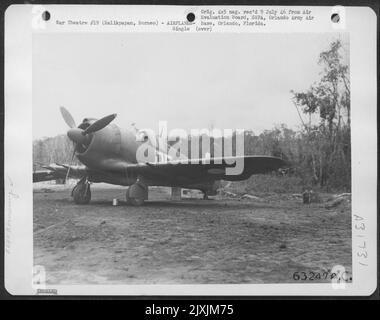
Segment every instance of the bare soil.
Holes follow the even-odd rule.
[[[213,200],[189,199],[178,201],[170,201],[166,190],[158,188],[150,190],[150,200],[142,207],[130,207],[124,202],[125,188],[108,188],[94,186],[92,190],[92,202],[88,205],[75,205],[70,196],[70,189],[49,187],[34,189],[34,264],[46,267],[47,284],[162,284],[259,283],[330,282],[329,278],[310,279],[310,275],[326,272],[336,265],[342,265],[351,274],[351,205],[344,205],[331,209],[326,209],[324,203],[305,205],[297,198],[272,195],[259,201],[252,199],[231,199],[219,197]],[[305,272],[309,278],[305,280],[294,280],[294,272]],[[119,198],[119,206],[112,206],[112,198]]]

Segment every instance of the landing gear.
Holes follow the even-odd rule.
[[[148,199],[148,186],[140,182],[136,182],[135,184],[131,185],[128,189],[126,193],[126,197],[127,203],[128,204],[135,206],[140,206],[144,204],[144,201]]]
[[[90,184],[87,179],[88,178],[82,178],[73,189],[71,194],[76,204],[87,204],[89,203],[91,199],[91,195]]]
[[[203,193],[203,200],[208,200],[208,195],[206,190],[201,190]]]

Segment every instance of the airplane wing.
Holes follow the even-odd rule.
[[[35,182],[39,182],[46,181],[55,180],[59,179],[54,172],[55,171],[45,170],[39,170],[34,172],[33,173],[33,183]]]
[[[56,165],[41,166],[46,170],[40,170],[33,172],[33,182],[50,181],[50,180],[65,179],[68,171],[69,167],[68,165],[60,164],[54,164]],[[79,179],[83,177],[86,173],[86,167],[82,166],[80,167],[71,167],[69,173],[69,178],[75,178]]]
[[[132,171],[151,178],[173,180],[191,181],[203,179],[224,180],[232,181],[245,180],[254,174],[267,173],[286,167],[287,163],[282,159],[276,157],[266,156],[242,156],[240,157],[232,157],[218,158],[174,161],[170,161],[161,163],[149,163],[130,165],[127,166],[127,171]],[[236,167],[235,161],[242,161],[244,168],[240,174],[236,175],[228,175],[225,169]]]

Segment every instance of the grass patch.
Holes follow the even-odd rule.
[[[304,183],[300,177],[292,176],[281,176],[273,174],[274,175],[254,175],[245,181],[233,182],[227,187],[225,189],[231,192],[238,194],[243,194],[247,193],[251,194],[260,193],[302,193],[304,188]]]

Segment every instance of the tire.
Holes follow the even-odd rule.
[[[127,204],[135,206],[142,206],[144,203],[146,197],[147,199],[147,189],[146,189],[141,185],[136,183],[128,188],[126,195]]]
[[[144,199],[140,198],[128,198],[130,199],[126,202],[129,204],[133,206],[142,206],[144,203]]]
[[[90,185],[88,184],[79,184],[75,186],[72,193],[74,201],[77,204],[84,205],[82,204],[87,204],[90,202],[91,198],[91,194]]]

